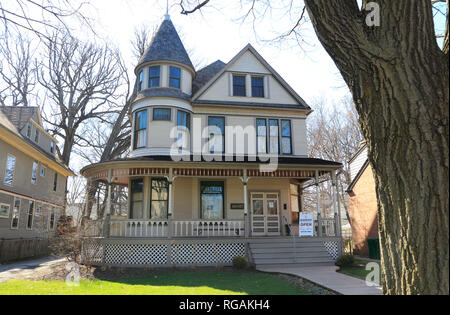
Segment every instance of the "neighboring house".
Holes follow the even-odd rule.
[[[367,145],[363,142],[360,149],[356,154],[349,162],[352,182],[348,188],[350,213],[352,229],[352,236],[354,252],[357,255],[366,257],[369,256],[369,251],[367,239],[378,238],[378,211],[376,194],[374,177],[371,166],[368,160],[367,153]]]
[[[128,219],[106,218],[105,239],[95,246],[99,254],[98,261],[108,265],[205,265],[230,264],[235,256],[247,256],[254,264],[333,263],[341,249],[339,217],[321,218],[315,238],[296,240],[288,236],[298,222],[298,214],[302,208],[302,184],[313,179],[318,181],[327,176],[335,177],[335,172],[343,166],[337,162],[309,158],[307,151],[306,119],[312,110],[304,101],[251,45],[247,45],[228,63],[217,61],[202,69],[196,71],[169,17],[166,17],[135,69],[137,81],[130,112],[132,127],[131,153],[125,158],[87,166],[80,172],[90,181],[101,181],[109,186],[120,185],[128,187]],[[261,160],[270,154],[279,166],[271,170]],[[108,198],[106,213],[111,213],[111,202]]]
[[[63,213],[66,189],[66,177],[75,175],[56,158],[56,140],[43,129],[39,108],[35,107],[5,107],[0,107],[0,262],[41,255],[48,252],[48,239],[54,234],[59,216]]]

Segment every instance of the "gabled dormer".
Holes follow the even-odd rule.
[[[1,109],[20,134],[31,144],[38,147],[43,151],[56,157],[56,148],[57,140],[53,137],[43,128],[43,124],[39,108],[38,107],[4,106]]]
[[[243,49],[226,65],[219,61],[207,67],[219,69],[208,81],[198,83],[194,81],[195,93],[192,98],[194,104],[240,105],[242,106],[249,105],[299,109],[303,109],[307,112],[311,110],[307,104],[265,60],[250,44]]]

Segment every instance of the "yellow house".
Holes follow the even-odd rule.
[[[247,256],[255,265],[272,264],[330,264],[339,254],[341,246],[338,217],[318,218],[315,238],[292,237],[298,222],[293,220],[301,209],[301,195],[303,182],[313,179],[320,181],[325,175],[335,179],[335,172],[342,167],[341,163],[310,158],[307,153],[306,120],[312,110],[305,102],[251,45],[247,45],[228,63],[217,61],[200,70],[194,68],[170,18],[166,17],[135,70],[137,78],[131,109],[132,131],[131,152],[127,158],[86,166],[81,173],[90,181],[101,181],[110,187],[120,184],[128,189],[128,219],[110,219],[111,201],[107,207],[105,237],[95,248],[103,248],[97,260],[107,265],[131,266],[140,265],[203,265],[230,264],[234,256]]]

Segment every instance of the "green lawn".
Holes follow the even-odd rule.
[[[371,273],[371,270],[367,270],[365,269],[368,262],[366,261],[360,260],[356,260],[354,265],[350,267],[345,267],[340,269],[339,272],[344,274],[358,278],[366,281],[366,277]],[[381,278],[381,270],[380,272],[380,280]]]
[[[12,281],[0,284],[0,295],[301,295],[306,293],[285,281],[273,275],[254,272],[245,272],[241,273],[235,272],[181,272],[127,279],[109,280],[84,280],[80,282],[80,286],[68,286],[65,282],[57,281]]]

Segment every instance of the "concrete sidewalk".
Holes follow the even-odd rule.
[[[5,282],[11,280],[27,280],[27,278],[33,277],[38,273],[46,274],[52,272],[52,269],[56,266],[67,263],[67,259],[55,256],[50,256],[42,258],[31,260],[22,261],[4,265],[0,265],[0,283]]]
[[[339,268],[335,266],[296,267],[285,267],[281,266],[277,267],[264,267],[262,266],[257,268],[258,271],[273,273],[277,273],[288,274],[301,277],[319,285],[344,295],[382,295],[382,291],[380,287],[370,287],[366,285],[365,281],[336,272]]]

